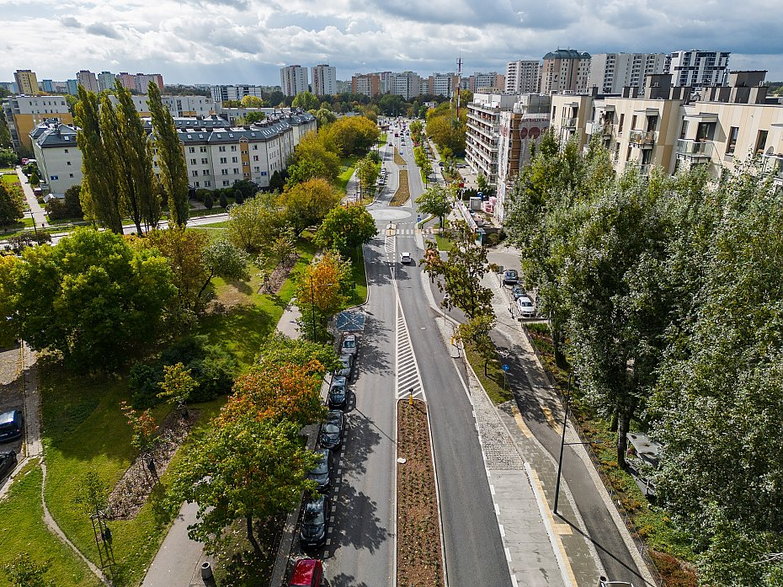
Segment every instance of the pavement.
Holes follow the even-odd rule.
[[[16,168],[16,172],[22,186],[25,198],[30,209],[35,225],[45,228],[49,226],[49,224],[44,210],[39,203],[30,185],[27,177],[22,171],[22,167],[18,166]]]

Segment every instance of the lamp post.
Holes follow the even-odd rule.
[[[563,455],[565,444],[565,437],[568,419],[568,415],[570,404],[570,396],[571,374],[570,371],[567,385],[565,409],[563,420],[563,425],[558,464],[556,487],[553,510],[553,513],[557,514],[561,480]]]

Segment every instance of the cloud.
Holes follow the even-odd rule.
[[[110,25],[103,23],[94,23],[85,27],[85,31],[89,33],[94,35],[101,36],[113,39],[118,39],[122,36]]]
[[[60,18],[60,22],[64,27],[71,28],[82,28],[82,24],[75,18],[70,16]]]

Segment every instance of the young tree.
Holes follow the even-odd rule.
[[[16,185],[3,183],[0,183],[0,227],[7,227],[17,222],[24,217],[24,199],[20,189]]]
[[[197,295],[201,298],[214,277],[220,277],[229,281],[244,281],[249,279],[248,269],[249,257],[244,251],[225,239],[218,239],[209,244],[203,252],[203,262],[207,275]]]
[[[435,185],[429,188],[414,201],[418,206],[419,211],[438,218],[442,229],[444,222],[444,218],[452,209],[453,196],[449,189],[438,185]]]
[[[374,161],[369,154],[357,163],[356,168],[356,172],[361,188],[362,194],[374,195],[377,181],[380,174],[381,166],[379,162]]]
[[[240,205],[232,206],[229,211],[231,221],[228,228],[228,238],[231,243],[250,254],[256,254],[266,248],[284,230],[285,224],[284,214],[279,205],[277,194],[259,194]]]
[[[446,294],[441,304],[448,309],[456,307],[463,311],[470,320],[478,316],[494,316],[491,303],[493,295],[492,291],[481,285],[481,279],[488,269],[486,249],[476,242],[476,235],[464,221],[453,222],[450,234],[453,244],[446,261],[438,255],[426,255],[422,262],[425,272],[437,280],[438,288]],[[428,250],[438,250],[434,242],[427,242]]]
[[[122,400],[119,405],[132,430],[131,445],[144,457],[153,451],[158,439],[157,435],[158,427],[149,409],[139,412]],[[100,481],[93,472],[94,477],[88,477],[85,481],[85,489],[82,498],[84,505],[93,505],[95,510],[104,509],[105,505],[99,508],[99,499],[103,493],[105,501],[105,487],[101,493]]]
[[[495,345],[490,336],[490,334],[495,325],[495,319],[494,315],[482,315],[481,314],[472,318],[467,322],[460,324],[458,328],[458,337],[473,349],[484,361],[484,376],[488,375],[487,368],[488,364],[496,358],[497,351]]]
[[[185,226],[189,217],[188,184],[187,167],[184,155],[171,114],[162,102],[159,88],[154,82],[150,82],[148,89],[148,99],[152,121],[154,141],[157,152],[157,164],[160,170],[160,183],[168,205],[170,222],[174,225],[181,227]]]
[[[198,382],[192,377],[190,369],[186,368],[183,363],[179,362],[172,365],[166,365],[163,367],[164,375],[163,381],[158,384],[162,391],[158,393],[158,397],[173,404],[175,408],[181,415],[186,416],[186,403],[190,400],[192,392],[197,388]]]
[[[307,111],[316,110],[319,106],[319,102],[317,97],[309,91],[297,93],[292,102],[292,107],[301,109]]]
[[[297,425],[286,421],[258,420],[251,415],[222,420],[203,437],[196,440],[185,455],[172,484],[171,495],[180,500],[198,503],[197,522],[189,528],[189,537],[211,546],[229,524],[241,518],[245,521],[248,539],[257,553],[262,553],[253,529],[254,521],[290,511],[298,505],[302,491],[313,489],[313,482],[307,479],[307,474],[318,462],[316,455],[302,446]]]
[[[281,194],[279,200],[280,208],[284,210],[284,215],[287,223],[293,230],[295,235],[300,235],[306,228],[321,223],[324,218],[340,201],[340,194],[327,180],[319,178],[314,178],[294,185]]]
[[[15,555],[11,562],[5,564],[3,568],[8,578],[14,586],[21,587],[54,587],[55,583],[51,580],[46,578],[45,575],[49,569],[51,564],[48,560],[42,563],[39,563],[33,560],[29,553],[25,552],[20,552]]]
[[[351,270],[350,263],[342,260],[337,252],[327,251],[318,261],[308,266],[302,273],[297,285],[297,298],[302,314],[301,323],[303,334],[316,341],[319,337],[319,329],[323,329],[329,318],[346,304],[351,285]]]
[[[365,207],[360,204],[350,204],[333,208],[324,219],[315,236],[316,243],[323,247],[336,249],[346,256],[351,255],[359,245],[367,243],[378,233],[375,221]]]

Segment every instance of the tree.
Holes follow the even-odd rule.
[[[18,257],[14,255],[0,255],[0,319],[5,325],[7,319],[11,317],[14,311],[14,306],[12,298],[16,290],[16,282],[14,272],[19,261]]]
[[[280,195],[280,207],[284,210],[284,214],[287,224],[291,226],[297,236],[308,227],[319,224],[330,211],[339,204],[341,197],[339,192],[326,179],[314,178],[294,185]]]
[[[418,120],[413,120],[409,125],[409,129],[411,138],[414,144],[421,144],[423,137],[423,125],[422,121]]]
[[[172,365],[166,365],[163,367],[164,375],[163,381],[158,384],[162,391],[158,395],[158,397],[173,404],[176,410],[182,415],[186,415],[186,403],[190,400],[192,392],[197,388],[198,382],[192,377],[190,369],[186,368],[183,363],[179,362]]]
[[[5,227],[15,224],[24,217],[24,199],[20,188],[14,184],[0,183],[0,226]]]
[[[257,553],[261,552],[253,528],[253,522],[290,511],[298,505],[302,491],[314,489],[314,483],[307,479],[307,474],[317,463],[317,457],[301,445],[297,424],[283,421],[258,420],[251,416],[221,421],[203,437],[196,440],[185,455],[172,483],[171,494],[180,500],[198,503],[197,521],[189,530],[189,537],[211,546],[230,523],[240,519],[245,521],[248,539]]]
[[[487,376],[487,367],[490,361],[496,359],[496,347],[490,336],[490,334],[495,325],[495,319],[494,315],[479,314],[468,321],[459,325],[458,330],[458,338],[468,344],[484,360],[484,375]]]
[[[465,151],[467,113],[463,109],[458,120],[450,102],[444,102],[436,108],[428,111],[426,119],[426,133],[435,143],[441,152],[445,147],[458,156],[463,155]]]
[[[322,131],[334,144],[341,156],[358,155],[365,155],[376,143],[381,131],[374,122],[363,116],[353,116],[349,117],[342,117],[327,127]]]
[[[148,89],[148,100],[152,121],[154,142],[157,153],[157,164],[160,170],[160,185],[167,202],[170,222],[176,226],[185,227],[189,214],[187,166],[184,155],[171,114],[162,103],[160,92],[156,84],[150,82]]]
[[[82,210],[80,198],[81,185],[75,185],[70,187],[65,191],[64,198],[61,200],[55,198],[51,199],[47,205],[46,210],[47,214],[51,220],[72,219],[82,220],[84,214]]]
[[[220,207],[224,208],[224,209],[228,207],[228,200],[225,191],[221,190],[220,192],[219,199],[219,203]]]
[[[303,334],[314,341],[320,338],[319,328],[323,329],[329,318],[346,304],[351,287],[351,264],[342,260],[337,252],[327,251],[318,261],[308,266],[301,274],[297,284],[296,295],[302,314],[300,322]]]
[[[132,430],[131,445],[143,456],[149,455],[153,451],[158,439],[157,434],[158,426],[149,409],[139,412],[122,400],[119,406]],[[105,509],[107,504],[104,487],[95,473],[91,471],[85,480],[83,493],[79,502],[86,506],[93,513]]]
[[[49,349],[60,352],[68,363],[81,370],[100,368],[109,370],[124,362],[133,352],[155,340],[163,323],[164,311],[176,294],[167,260],[155,251],[134,249],[121,237],[112,233],[80,228],[53,247],[38,247],[25,249],[22,262],[14,269],[15,289],[13,304],[16,311],[14,321],[22,338],[35,350]]]
[[[360,204],[350,204],[346,206],[339,206],[331,210],[324,219],[315,236],[316,243],[323,247],[336,249],[346,256],[351,255],[357,247],[368,242],[378,234],[374,219],[364,206]]]
[[[297,94],[294,98],[292,103],[292,107],[301,109],[307,111],[319,109],[319,102],[317,97],[310,92],[306,91]]]
[[[443,227],[444,221],[444,217],[451,211],[452,207],[453,197],[448,189],[438,185],[434,185],[421,194],[415,201],[420,212],[439,218],[441,228]]]
[[[244,95],[240,101],[241,106],[244,108],[260,108],[264,106],[264,101],[260,98],[256,96],[248,95]]]
[[[487,253],[483,246],[477,243],[475,234],[462,220],[453,223],[449,235],[453,243],[447,259],[443,260],[437,253],[425,255],[422,261],[424,271],[430,274],[431,278],[437,278],[438,288],[446,294],[441,304],[448,309],[456,307],[463,311],[470,320],[480,315],[490,316],[494,315],[491,303],[493,295],[491,290],[481,285],[481,279],[487,271]],[[428,241],[427,250],[437,251],[436,243]]]
[[[17,155],[12,149],[8,148],[0,148],[0,167],[12,167],[16,165],[19,160]]]
[[[199,297],[203,297],[204,293],[214,277],[220,277],[229,281],[243,281],[250,278],[247,267],[249,260],[249,255],[226,239],[217,239],[209,244],[203,252],[203,262],[206,268],[207,276],[199,292]]]
[[[214,202],[212,194],[210,193],[211,194],[206,194],[204,197],[204,205],[207,210],[211,210],[214,206]]]
[[[250,111],[252,112],[247,112],[244,116],[240,118],[241,123],[238,122],[238,124],[243,125],[251,125],[256,123],[261,122],[266,119],[266,113],[261,112]]]
[[[340,363],[333,345],[314,342],[302,338],[292,339],[277,331],[273,331],[267,338],[261,346],[255,363],[261,366],[310,365],[318,365],[318,373],[330,372],[339,367]]]
[[[228,228],[228,238],[231,243],[250,254],[256,254],[268,246],[278,236],[285,226],[284,211],[278,206],[278,197],[274,194],[260,194],[239,205],[232,206],[229,210],[231,221]]]
[[[369,154],[357,163],[356,168],[356,172],[361,188],[362,194],[369,195],[374,195],[376,186],[376,182],[380,174],[381,164],[377,162]]]
[[[315,112],[314,116],[316,117],[318,128],[320,129],[337,120],[337,116],[331,110],[327,108],[321,107]]]
[[[310,132],[303,137],[295,148],[292,161],[287,170],[289,176],[288,185],[299,183],[315,178],[322,178],[334,183],[340,171],[340,158],[328,143],[328,137],[322,133]]]

